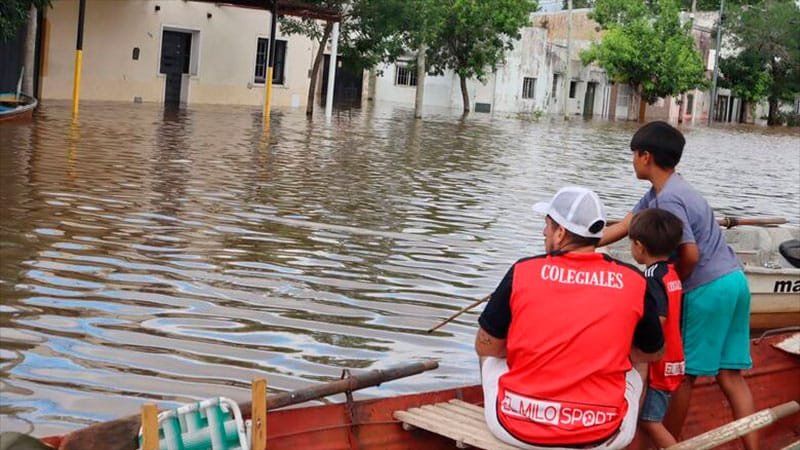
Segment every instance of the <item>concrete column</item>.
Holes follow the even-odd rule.
[[[425,44],[421,44],[417,56],[417,69],[416,82],[417,80],[415,103],[415,118],[422,118],[423,111],[424,91],[425,77],[426,73],[425,66],[425,53],[427,48]]]
[[[33,96],[34,92],[35,54],[37,27],[37,8],[31,5],[29,12],[24,49],[24,71],[22,89],[23,93]]]
[[[333,24],[331,36],[331,51],[329,63],[329,68],[326,101],[325,112],[325,116],[329,118],[332,116],[332,108],[335,80],[335,76],[337,65],[338,37],[339,39],[339,23],[337,22]]]

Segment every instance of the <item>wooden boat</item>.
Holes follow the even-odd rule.
[[[481,406],[483,401],[481,387],[476,385],[438,391],[327,405],[270,410],[267,419],[267,447],[271,450],[289,449],[326,450],[350,449],[369,450],[389,450],[412,449],[426,450],[454,448],[454,441],[423,430],[406,431],[394,417],[395,411],[456,399]],[[800,356],[778,349],[774,345],[786,340],[786,334],[753,341],[751,346],[754,368],[744,373],[755,398],[757,409],[767,408],[792,400],[800,400]],[[117,421],[115,426],[95,425],[68,435],[45,438],[44,441],[62,450],[135,450],[139,421],[134,417]],[[725,398],[713,379],[699,379],[695,389],[687,422],[684,428],[684,438],[695,436],[732,420]],[[777,450],[800,440],[800,414],[794,414],[769,426],[761,432],[762,449]],[[796,335],[790,348],[800,354],[800,336]],[[735,441],[719,448],[730,450],[740,448]],[[246,404],[242,409],[247,416],[249,408]]]
[[[34,110],[38,105],[38,101],[33,97],[24,94],[20,94],[19,97],[12,95],[6,95],[0,96],[0,122],[5,121],[29,119],[31,118]]]

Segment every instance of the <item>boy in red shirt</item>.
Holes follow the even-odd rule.
[[[677,389],[684,377],[685,363],[680,331],[682,288],[680,279],[673,265],[668,263],[668,259],[677,249],[681,239],[683,226],[681,220],[673,214],[663,209],[650,208],[642,210],[633,216],[630,224],[629,233],[632,255],[637,262],[647,266],[644,272],[649,290],[656,303],[665,341],[664,355],[660,360],[649,363],[648,385],[639,418],[640,429],[644,431],[658,448],[665,448],[678,443],[662,423],[663,419],[668,407],[671,393]]]

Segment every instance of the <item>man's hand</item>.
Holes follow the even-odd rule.
[[[486,357],[490,356],[494,357],[505,358],[507,354],[506,343],[506,339],[499,339],[492,336],[483,329],[479,327],[479,329],[476,335],[475,344],[475,348],[476,352],[479,357]]]

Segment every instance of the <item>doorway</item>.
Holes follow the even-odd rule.
[[[593,110],[595,99],[596,88],[598,83],[594,82],[587,83],[584,101],[584,108],[583,113],[584,117],[590,117],[594,115]]]
[[[352,68],[341,57],[337,57],[337,64],[334,82],[334,106],[345,107],[360,107],[361,103],[363,86],[363,71]],[[325,105],[327,92],[327,87],[330,59],[330,55],[324,55],[324,59],[322,77],[321,94],[319,99],[321,107]]]
[[[162,38],[161,58],[160,63],[160,73],[166,74],[165,90],[164,101],[166,105],[178,105],[186,98],[182,95],[184,74],[188,74],[190,69],[191,52],[192,44],[192,33],[168,30],[164,30]]]

